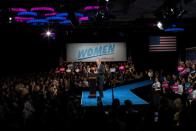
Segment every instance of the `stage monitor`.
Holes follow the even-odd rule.
[[[66,45],[66,61],[74,61],[91,62],[95,62],[98,58],[102,60],[103,61],[126,61],[126,43],[122,42],[108,42],[106,43],[70,43]]]

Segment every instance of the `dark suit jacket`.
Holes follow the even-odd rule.
[[[98,86],[103,86],[104,84],[104,78],[105,70],[104,65],[100,64],[99,68],[97,69],[98,75],[97,73]]]

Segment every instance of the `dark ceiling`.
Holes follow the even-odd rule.
[[[119,26],[119,27],[123,26],[126,28],[129,24],[129,27],[139,26],[153,26],[157,20],[183,22],[182,26],[193,28],[191,27],[195,27],[196,9],[196,0],[110,0],[107,4],[107,18],[101,22],[106,23],[105,25],[115,27]],[[0,9],[1,7],[0,14],[1,24],[7,23],[9,15],[13,15],[7,9],[15,7],[27,8],[31,8],[35,6],[49,6],[55,8],[58,12],[62,12],[66,11],[71,12],[75,12],[82,11],[83,7],[89,5],[106,5],[105,0],[1,0]],[[98,12],[94,12],[94,17],[97,17],[96,14]],[[90,23],[91,25],[96,21],[91,21]]]

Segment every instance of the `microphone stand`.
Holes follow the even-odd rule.
[[[115,81],[113,80],[113,76],[115,72],[112,72],[111,75],[111,80],[112,84],[111,82],[112,94],[112,103],[114,100],[114,93]]]

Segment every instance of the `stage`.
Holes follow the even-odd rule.
[[[149,103],[147,102],[132,92],[133,89],[140,88],[148,86],[152,84],[152,81],[150,80],[145,80],[147,81],[138,82],[126,85],[115,87],[113,90],[114,94],[114,98],[116,98],[120,100],[121,105],[124,105],[124,101],[126,100],[130,100],[132,101],[134,105],[144,105]],[[97,106],[97,97],[99,96],[98,90],[96,93],[96,98],[89,98],[89,91],[84,91],[82,92],[81,105],[84,106]],[[108,90],[104,90],[104,98],[103,96],[102,100],[104,106],[111,105],[112,105],[112,89],[106,89]]]

